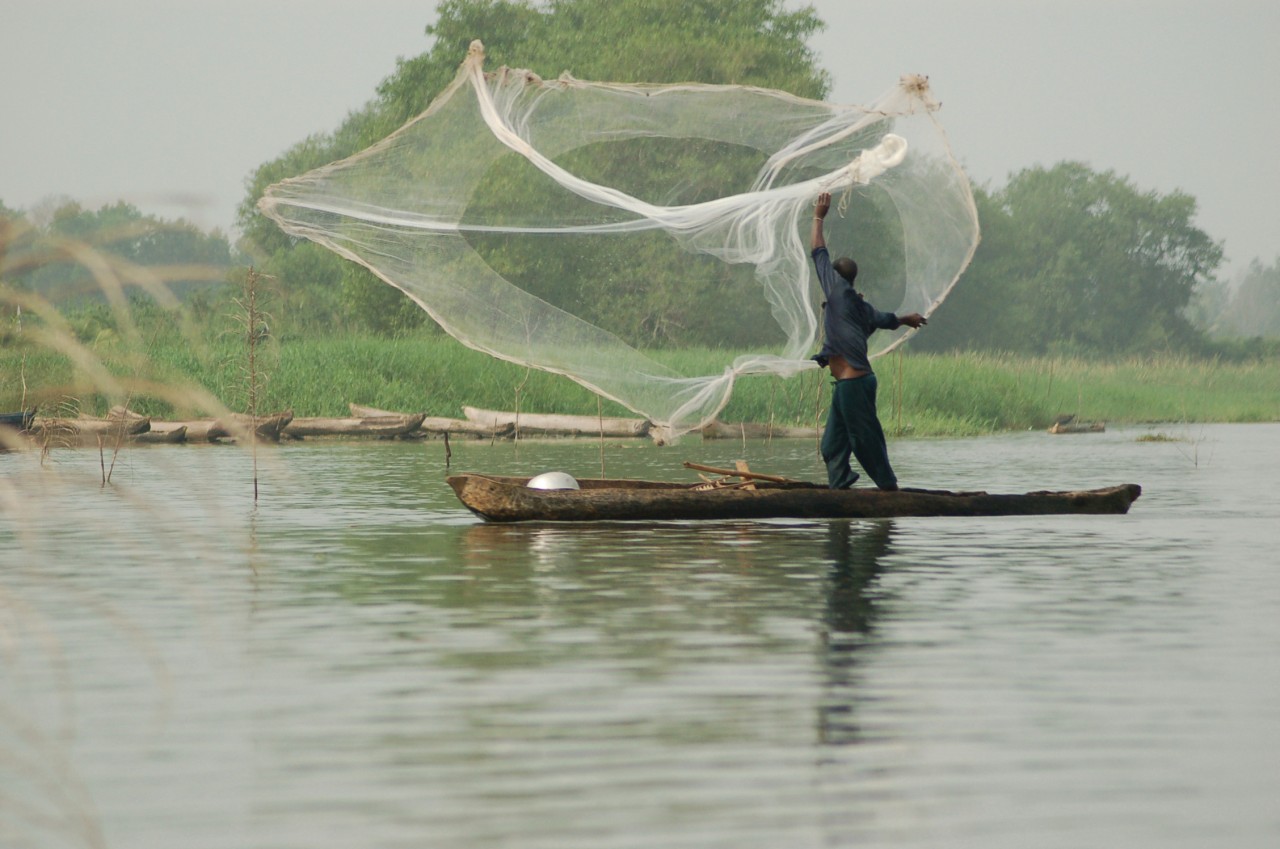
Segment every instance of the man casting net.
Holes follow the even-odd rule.
[[[856,253],[882,309],[930,315],[953,285],[977,246],[977,217],[967,179],[951,154],[925,80],[912,76],[868,106],[841,106],[743,86],[604,84],[506,69],[485,73],[483,47],[475,41],[457,76],[424,113],[366,151],[270,187],[258,206],[288,233],[315,241],[362,265],[415,300],[445,330],[466,345],[505,360],[564,375],[644,416],[671,436],[698,427],[725,406],[737,377],[756,374],[790,375],[811,367],[820,332],[821,293],[810,266],[806,238],[815,196],[827,191],[839,198],[827,232],[830,242]],[[679,351],[693,347],[714,350],[724,363],[714,374],[685,374]],[[883,340],[880,355],[908,336]]]

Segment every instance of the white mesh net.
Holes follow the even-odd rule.
[[[841,214],[828,216],[827,240],[833,255],[852,254],[863,268],[858,282],[878,309],[929,314],[945,297],[977,247],[977,218],[968,181],[950,152],[924,78],[911,77],[868,107],[839,106],[757,88],[692,84],[652,86],[541,79],[526,70],[483,71],[483,47],[475,41],[455,80],[424,113],[364,152],[270,187],[258,206],[288,233],[313,240],[360,264],[411,297],[456,339],[491,356],[565,375],[643,415],[672,436],[709,422],[727,402],[737,376],[767,373],[789,376],[811,367],[820,329],[820,297],[807,245],[813,201],[821,190],[837,193]],[[692,345],[716,350],[724,370],[711,375],[683,374],[675,348]],[[907,333],[873,336],[873,355],[892,349]]]

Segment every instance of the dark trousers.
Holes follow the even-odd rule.
[[[873,373],[861,377],[835,381],[831,406],[821,444],[821,454],[827,468],[830,487],[834,489],[850,488],[860,476],[850,468],[851,454],[880,489],[897,489],[897,480],[889,462],[885,437],[876,412],[877,379]]]

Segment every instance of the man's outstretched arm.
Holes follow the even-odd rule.
[[[813,221],[811,244],[811,249],[815,250],[826,246],[823,230],[825,217],[829,211],[831,199],[830,194],[824,192],[819,195],[816,203]]]

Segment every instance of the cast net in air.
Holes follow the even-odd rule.
[[[270,187],[258,205],[289,234],[308,238],[360,264],[413,299],[454,338],[493,357],[562,374],[646,417],[671,437],[703,425],[723,409],[739,376],[758,374],[792,375],[810,367],[821,336],[821,293],[808,255],[815,196],[827,190],[838,198],[825,234],[833,256],[852,254],[860,265],[859,288],[881,310],[930,314],[942,301],[972,256],[979,235],[968,180],[951,154],[924,78],[910,77],[869,106],[842,106],[744,86],[603,84],[563,77],[548,81],[524,70],[483,71],[483,46],[475,41],[457,76],[424,113],[366,151]],[[883,354],[908,337],[905,331],[873,335],[872,355]],[[716,368],[708,375],[682,364],[711,358]]]

